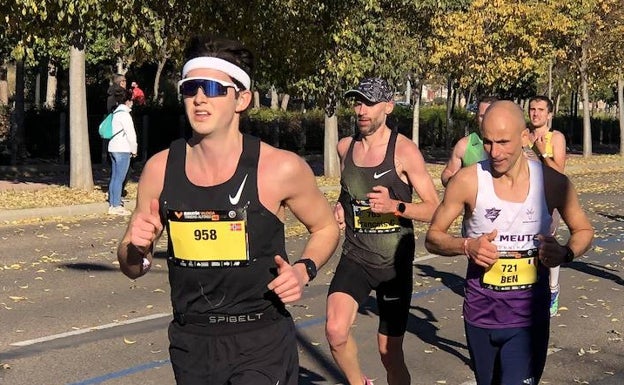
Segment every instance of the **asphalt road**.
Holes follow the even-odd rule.
[[[168,357],[166,327],[171,318],[166,263],[161,252],[150,274],[135,281],[129,280],[120,273],[116,264],[115,247],[124,230],[126,219],[94,215],[39,224],[0,226],[0,384],[9,385],[174,384]],[[551,350],[542,384],[624,384],[624,295],[623,265],[624,213],[620,194],[598,191],[582,195],[582,200],[596,229],[595,247],[583,257],[561,270],[561,313],[551,321]],[[462,257],[446,258],[429,255],[419,246],[414,266],[415,284],[408,329],[405,340],[405,353],[414,384],[448,384],[467,385],[474,382],[469,367],[461,314],[463,276],[466,262]],[[324,315],[326,291],[339,255],[335,255],[306,291],[304,299],[289,308],[297,323],[300,350],[301,384],[338,384],[344,381],[332,360],[324,335]],[[359,343],[361,363],[366,373],[377,384],[386,384],[385,376],[376,351],[376,308],[372,299],[362,308],[353,331]],[[289,255],[296,259],[304,242],[304,238],[289,238],[287,244]]]

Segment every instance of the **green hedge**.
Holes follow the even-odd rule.
[[[304,113],[300,111],[284,111],[261,108],[248,110],[242,117],[241,130],[252,134],[277,147],[290,150],[302,154],[322,154],[324,135],[324,112],[320,109],[309,110]],[[167,147],[172,140],[181,136],[189,136],[191,131],[184,114],[182,106],[166,107],[146,106],[134,109],[133,116],[140,144],[148,147],[144,155],[149,156]],[[420,108],[419,141],[420,147],[426,150],[445,149],[444,154],[467,132],[473,132],[476,128],[475,115],[457,107],[453,114],[451,127],[447,127],[445,106],[425,106]],[[31,158],[54,159],[58,158],[59,138],[59,111],[40,111],[32,110],[25,113],[25,136],[27,150]],[[592,138],[595,144],[610,146],[619,146],[619,126],[617,120],[602,118],[592,118]],[[570,148],[575,148],[582,144],[582,119],[557,116],[553,121],[553,128],[565,133]],[[411,138],[413,109],[397,105],[388,119],[388,125]],[[100,163],[105,150],[97,133],[97,126],[105,114],[93,114],[88,117],[90,144],[93,163]],[[340,108],[336,111],[340,138],[354,134],[357,130],[356,119],[352,108]],[[0,153],[8,151],[8,108],[0,109],[0,149]],[[69,160],[69,124],[66,116],[65,127],[65,160]],[[149,127],[143,127],[144,116],[148,117]],[[0,159],[0,163],[5,163],[7,159]]]
[[[324,132],[324,112],[319,109],[310,110],[305,113],[267,109],[267,108],[249,110],[243,118],[242,130],[259,137],[273,145],[300,153],[322,153]],[[465,134],[465,130],[471,131],[475,129],[474,115],[462,109],[457,109],[453,115],[453,124],[451,129],[446,128],[446,114],[444,106],[421,107],[420,114],[419,141],[422,146],[445,147],[454,143]],[[412,134],[413,110],[402,106],[396,106],[393,112],[388,118],[388,125],[411,138]],[[355,134],[357,130],[355,114],[351,108],[339,108],[336,113],[338,118],[339,138]]]

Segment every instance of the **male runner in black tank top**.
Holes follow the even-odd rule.
[[[188,141],[181,139],[148,160],[139,182],[136,209],[117,252],[121,270],[130,278],[139,278],[151,267],[154,244],[166,226],[169,237],[167,255],[174,318],[169,327],[170,355],[176,383],[187,385],[294,385],[298,383],[298,358],[294,322],[283,305],[300,299],[303,287],[327,261],[337,246],[339,229],[328,203],[316,185],[314,176],[308,165],[296,154],[272,147],[239,131],[240,115],[251,102],[250,79],[253,59],[250,52],[235,41],[199,37],[192,40],[186,51],[186,61],[179,86],[193,134]],[[291,265],[285,252],[284,221],[286,206],[309,229],[310,235],[301,257]]]
[[[380,320],[378,332],[379,349],[390,385],[410,385],[410,376],[404,360],[402,345],[407,322],[412,290],[412,266],[415,244],[412,220],[429,221],[438,203],[438,196],[431,178],[426,169],[424,160],[415,143],[387,127],[385,121],[394,106],[392,100],[393,92],[384,80],[377,78],[363,79],[356,90],[348,91],[344,96],[356,98],[354,108],[357,115],[359,131],[354,137],[342,138],[337,147],[341,162],[341,194],[334,213],[341,228],[346,230],[342,256],[329,289],[326,331],[333,357],[347,378],[349,384],[371,384],[360,369],[355,341],[350,332],[359,306],[366,301],[371,290],[376,291]],[[412,187],[423,202],[412,204]]]

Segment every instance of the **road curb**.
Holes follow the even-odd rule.
[[[108,202],[102,202],[100,203],[94,203],[56,207],[34,208],[28,209],[4,210],[0,210],[0,223],[4,223],[14,221],[30,219],[41,219],[53,217],[69,217],[85,215],[100,214],[107,214],[108,206]],[[135,201],[125,202],[125,207],[131,210],[133,210],[135,206]]]

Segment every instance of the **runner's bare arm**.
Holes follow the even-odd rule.
[[[435,212],[425,238],[425,246],[428,251],[435,254],[447,256],[452,256],[464,254],[464,238],[453,236],[448,231],[453,222],[463,213],[464,209],[468,203],[469,190],[473,190],[476,197],[476,188],[465,188],[475,184],[469,177],[469,173],[470,169],[461,169],[449,182],[444,194],[442,201]]]
[[[324,265],[332,254],[337,246],[339,235],[339,230],[332,210],[327,200],[316,184],[316,180],[310,168],[302,158],[292,154],[293,158],[292,165],[288,170],[284,185],[287,193],[284,202],[291,211],[306,227],[311,234],[303,252],[303,256],[314,260],[318,268]]]
[[[397,165],[414,189],[421,202],[406,202],[406,210],[402,216],[411,219],[426,222],[430,222],[435,211],[439,204],[439,198],[431,175],[428,173],[424,159],[420,151],[414,142],[401,135],[397,140],[397,151],[395,155],[397,158]]]
[[[164,150],[150,158],[143,169],[138,185],[136,207],[131,217],[125,234],[117,250],[117,255],[121,270],[128,277],[134,279],[143,275],[149,270],[145,267],[151,265],[153,257],[153,246],[162,233],[163,228],[158,211],[158,199],[162,190],[164,181],[164,172],[168,150]],[[148,261],[149,265],[144,265],[144,258]]]
[[[319,270],[329,259],[337,247],[340,234],[339,229],[332,210],[327,200],[317,186],[316,181],[311,169],[302,158],[293,153],[281,150],[274,149],[269,151],[271,160],[266,163],[274,165],[270,178],[271,194],[276,197],[292,212],[295,217],[305,225],[310,234],[301,256],[312,260]],[[309,281],[305,264],[292,264],[296,261],[291,261],[291,266],[284,265],[276,258],[279,275],[269,285],[269,289],[273,290],[285,304],[300,299],[303,286]],[[261,196],[261,200],[268,199],[267,195]]]
[[[545,167],[544,170],[544,178],[548,204],[551,209],[557,209],[568,228],[570,233],[570,237],[566,245],[571,249],[576,258],[586,252],[590,248],[594,235],[594,230],[587,216],[582,208],[576,191],[571,181],[565,176]],[[560,264],[559,257],[563,260],[567,251],[564,245],[555,244],[556,250],[552,250],[546,254],[552,255],[556,254],[557,260],[553,263],[556,265]]]
[[[561,173],[565,173],[564,172],[566,161],[566,141],[564,136],[561,132],[557,131],[553,131],[552,140],[553,154],[553,158],[544,158],[545,164],[551,167]]]
[[[468,141],[467,137],[463,137],[455,144],[454,148],[445,168],[441,174],[441,181],[443,186],[446,187],[451,177],[456,174],[458,170],[462,168],[462,158],[465,152]]]

